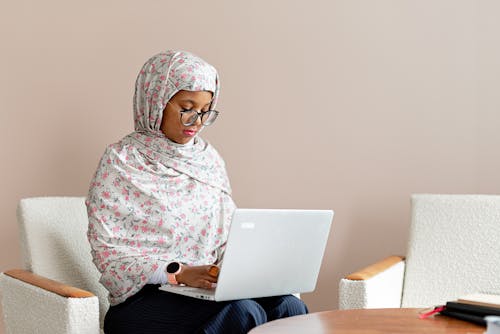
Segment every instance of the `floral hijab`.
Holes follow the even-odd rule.
[[[181,90],[196,91],[207,90],[213,93],[211,109],[215,107],[219,93],[220,86],[217,72],[215,68],[200,58],[190,53],[181,51],[169,51],[155,55],[149,59],[143,66],[137,78],[134,99],[134,112],[135,130],[141,132],[158,132],[160,129],[163,111],[167,103],[175,94]]]
[[[224,162],[215,149],[200,137],[195,137],[191,143],[183,145],[170,141],[160,130],[163,111],[168,100],[180,90],[200,91],[205,90],[213,92],[212,108],[218,99],[219,83],[216,70],[200,58],[184,51],[168,51],[154,56],[145,63],[137,78],[134,99],[135,131],[105,150],[91,184],[86,203],[89,217],[88,237],[91,245],[93,260],[101,274],[101,282],[110,292],[109,300],[112,305],[120,303],[140,290],[158,268],[173,260],[192,265],[202,265],[216,263],[220,260],[224,249],[230,222],[235,206],[230,195],[231,191]]]

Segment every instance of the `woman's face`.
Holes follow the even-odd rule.
[[[160,128],[167,138],[179,144],[186,144],[199,132],[202,127],[200,116],[197,120],[195,124],[188,126],[182,125],[180,118],[181,117],[180,110],[194,110],[198,112],[210,110],[209,109],[212,99],[212,92],[206,91],[187,91],[181,90],[172,97],[167,104],[163,112],[162,123]]]

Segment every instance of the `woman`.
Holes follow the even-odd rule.
[[[87,202],[89,221],[88,237],[91,245],[94,262],[101,274],[101,282],[109,291],[110,308],[105,317],[104,329],[106,333],[245,333],[255,326],[274,319],[307,313],[307,308],[300,300],[292,296],[285,296],[222,302],[205,301],[160,291],[158,286],[167,282],[197,287],[210,288],[217,282],[217,267],[224,251],[230,221],[235,208],[224,162],[215,149],[198,135],[203,128],[212,124],[219,114],[214,110],[219,92],[219,80],[215,68],[193,54],[180,51],[167,51],[154,56],[145,63],[137,78],[134,99],[134,113],[135,131],[106,149],[91,184]]]

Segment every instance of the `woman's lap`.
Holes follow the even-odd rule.
[[[112,334],[117,333],[123,334],[134,333],[236,333],[245,333],[250,329],[265,322],[284,317],[307,313],[307,308],[303,302],[292,295],[221,302],[208,301],[179,295],[161,291],[154,285],[148,285],[135,295],[131,297],[121,304],[111,307],[106,315],[104,327],[106,333]]]
[[[299,315],[308,313],[307,307],[303,301],[292,295],[283,295],[285,296],[267,297],[252,299],[261,305],[266,312],[267,316],[267,321],[270,321],[291,316]]]

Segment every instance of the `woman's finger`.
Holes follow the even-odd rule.
[[[217,279],[219,278],[215,277],[209,275],[205,275],[207,276],[204,276],[204,279],[212,283],[215,283],[219,280]]]

